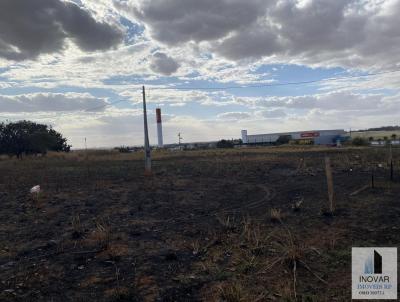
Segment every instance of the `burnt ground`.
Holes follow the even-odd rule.
[[[397,246],[400,240],[399,160],[400,150],[394,148],[395,182],[388,182],[387,149],[330,149],[313,148],[303,149],[286,147],[154,154],[154,174],[144,177],[142,155],[93,152],[86,158],[85,154],[52,155],[45,158],[3,159],[0,163],[0,301],[349,301],[351,297],[351,247],[374,246]],[[336,209],[333,216],[329,214],[324,158],[328,154],[332,160]],[[371,182],[372,170],[375,176],[375,188],[368,188],[352,196],[350,194]],[[28,190],[39,183],[43,189],[39,196],[32,196]]]

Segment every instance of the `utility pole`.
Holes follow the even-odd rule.
[[[394,180],[393,165],[393,158],[392,147],[392,143],[390,140],[389,151],[389,158],[390,174],[390,180],[392,181]]]
[[[86,160],[88,160],[88,156],[87,143],[87,138],[86,137],[84,138],[85,152]]]
[[[148,131],[147,113],[146,104],[145,86],[142,87],[143,99],[143,105],[144,125],[144,143],[145,163],[145,175],[151,175],[151,153],[149,140]]]

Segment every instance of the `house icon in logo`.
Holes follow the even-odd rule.
[[[375,250],[374,249],[374,253],[367,258],[364,265],[364,273],[367,274],[382,274],[382,256]]]

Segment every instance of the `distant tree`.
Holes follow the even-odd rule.
[[[370,128],[366,131],[395,131],[400,130],[400,126],[383,126],[385,127],[374,128]]]
[[[56,151],[69,152],[71,146],[67,145],[67,140],[59,133],[46,125],[28,121],[19,121],[19,122],[4,124],[3,122],[0,127],[0,153],[11,155],[9,156],[16,155],[19,159],[24,154],[45,154],[49,151]]]
[[[396,140],[397,136],[398,135],[394,133],[394,134],[391,135],[391,138],[394,140]]]
[[[374,137],[370,136],[372,137],[369,137],[368,141],[369,139],[369,143],[370,142],[374,140]]]
[[[234,147],[234,143],[232,141],[226,140],[224,140],[224,139],[217,142],[217,148],[232,148]]]
[[[6,147],[4,143],[5,139],[4,138],[4,133],[5,125],[2,121],[0,124],[0,154],[2,154],[6,153]]]
[[[291,136],[289,135],[281,135],[276,142],[280,145],[287,144],[290,142],[291,138]]]
[[[114,149],[119,151],[121,153],[128,153],[130,152],[130,148],[127,146],[122,146],[118,147],[114,148]]]
[[[368,143],[366,139],[361,137],[356,137],[352,140],[352,144],[356,146],[364,146],[368,145]]]

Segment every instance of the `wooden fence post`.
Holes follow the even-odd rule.
[[[328,187],[329,207],[331,214],[333,214],[335,209],[334,200],[334,192],[333,179],[331,166],[331,162],[329,157],[327,155],[325,158],[325,166],[327,182]]]

